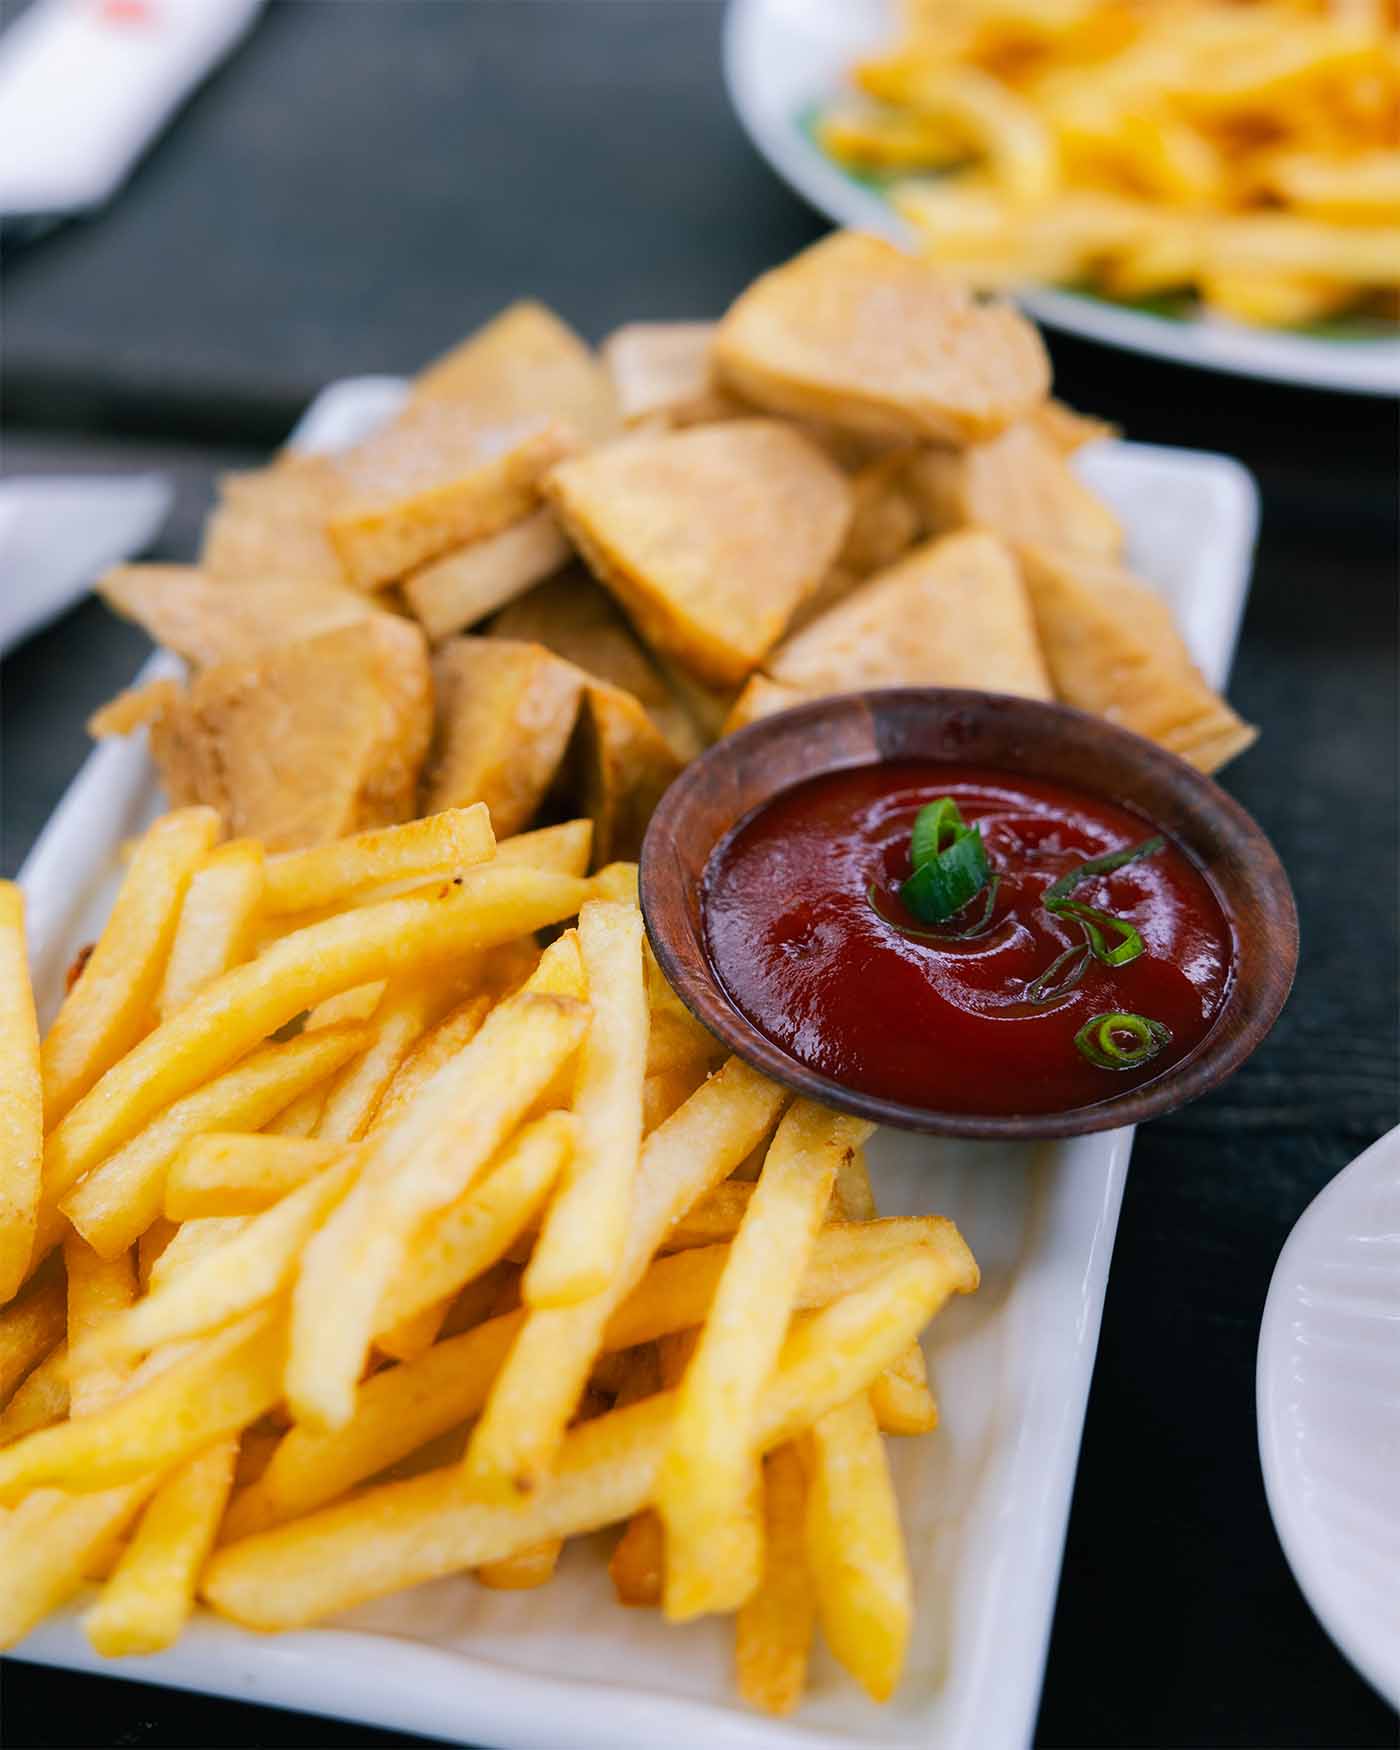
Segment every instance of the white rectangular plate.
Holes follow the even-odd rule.
[[[264,1638],[204,1615],[172,1651],[147,1659],[106,1664],[90,1651],[74,1609],[47,1622],[17,1650],[18,1657],[319,1712],[506,1750],[654,1750],[654,1746],[898,1745],[933,1750],[1009,1750],[1028,1741],[1033,1727],[1076,1461],[1132,1133],[1126,1131],[1055,1145],[944,1144],[886,1131],[875,1141],[872,1166],[883,1213],[939,1212],[957,1220],[983,1266],[983,1287],[936,1320],[926,1346],[944,1421],[934,1436],[890,1442],[918,1593],[917,1621],[902,1690],[885,1709],[872,1705],[821,1651],[815,1656],[809,1699],[793,1721],[775,1723],[744,1710],[732,1696],[730,1622],[712,1620],[679,1629],[615,1603],[605,1569],[606,1537],[571,1543],[553,1584],[525,1594],[488,1592],[466,1577],[444,1580],[355,1611],[332,1628]],[[1128,527],[1131,561],[1168,599],[1199,662],[1217,685],[1226,677],[1248,584],[1257,512],[1253,481],[1238,464],[1219,456],[1110,442],[1085,453],[1081,467]],[[161,805],[152,768],[140,744],[107,744],[90,757],[24,868],[40,1002],[53,1009],[69,957],[99,929],[116,883],[118,845]],[[297,431],[303,447],[333,447],[357,436],[398,404],[399,385],[381,377],[336,385],[317,400]]]

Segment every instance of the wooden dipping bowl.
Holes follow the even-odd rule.
[[[1137,1124],[1199,1098],[1234,1072],[1257,1047],[1279,1014],[1294,979],[1298,948],[1297,913],[1289,883],[1274,849],[1248,814],[1212,780],[1155,744],[1104,720],[1060,704],[966,690],[895,689],[835,696],[768,717],[717,743],[673,782],[654,813],[640,856],[640,897],[650,941],[665,974],[691,1012],[736,1054],[773,1079],[814,1100],[902,1129],[936,1134],[1015,1140],[1071,1136]],[[940,1112],[860,1093],[801,1064],[757,1029],[734,1004],[712,970],[704,937],[701,886],[715,845],[778,792],[824,773],[898,758],[995,768],[1059,783],[1132,808],[1159,826],[1193,857],[1214,887],[1236,935],[1233,980],[1215,1024],[1192,1053],[1153,1082],[1064,1113],[1000,1116]]]

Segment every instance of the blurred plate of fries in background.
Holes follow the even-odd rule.
[[[1082,337],[1195,365],[1285,382],[1385,396],[1400,393],[1400,23],[1391,0],[942,0],[731,0],[724,50],[730,98],[753,141],[777,172],[831,218],[928,252],[969,283],[1013,291],[1037,320]]]
[[[655,1497],[680,1536],[696,1531],[687,1592],[658,1602],[657,1521],[634,1510],[664,1449],[658,1396],[691,1362],[682,1278],[716,1267],[755,1199],[743,1165],[680,1220],[654,1263],[655,1234],[639,1240],[642,1273],[608,1330],[625,1351],[585,1339],[592,1383],[559,1461],[582,1496],[521,1549],[488,1543],[436,1478],[551,1471],[551,1432],[536,1410],[571,1323],[567,1303],[545,1308],[532,1360],[462,1442],[524,1299],[567,1297],[599,1267],[569,1238],[599,1225],[562,1220],[538,1282],[521,1277],[522,1236],[542,1218],[577,1126],[611,1137],[637,1119],[626,988],[581,981],[577,949],[542,958],[514,933],[474,1002],[435,957],[426,982],[369,1011],[331,996],[317,1024],[253,1052],[275,1059],[250,1090],[246,1059],[223,1072],[206,1052],[237,1053],[222,1025],[205,1029],[190,1100],[225,1082],[231,1135],[155,1138],[170,1160],[158,1212],[133,1249],[148,1292],[135,1301],[111,1263],[132,1240],[129,1212],[161,1118],[123,1146],[122,1197],[100,1195],[113,1155],[67,1197],[91,1246],[70,1248],[66,1325],[84,1365],[76,1387],[40,1362],[25,1380],[0,1458],[11,1525],[65,1482],[103,1500],[142,1488],[109,1454],[164,1469],[158,1495],[114,1506],[130,1536],[124,1557],[95,1547],[88,1577],[106,1582],[36,1623],[18,1655],[500,1746],[790,1742],[790,1730],[754,1710],[796,1702],[814,1593],[785,1566],[735,1615],[706,1613],[744,1554],[744,1535],[718,1574],[704,1559],[715,1503],[676,1439]],[[766,1163],[830,1156],[842,1222],[812,1239],[780,1169],[755,1244],[786,1233],[788,1279],[797,1258],[850,1327],[813,1326],[823,1351],[868,1358],[972,1277],[961,1244],[929,1212],[954,1219],[983,1276],[976,1294],[955,1293],[924,1336],[928,1385],[890,1373],[881,1422],[920,1436],[880,1438],[864,1410],[824,1416],[769,1459],[764,1508],[769,1552],[804,1550],[823,1630],[814,1637],[797,1726],[810,1744],[1017,1745],[1030,1737],[1130,1137],[1121,1133],[989,1159],[985,1148],[882,1133],[868,1144],[881,1226],[837,1119],[797,1114],[772,1136]],[[585,898],[628,935],[626,871],[582,879],[589,852],[570,822],[492,851],[471,808],[263,861],[280,979],[325,960],[286,948],[311,929],[364,956],[376,931],[399,972],[464,909],[461,894],[509,875],[512,854],[542,879],[505,895],[513,933],[553,914],[570,929]],[[216,948],[230,965],[256,847],[209,850],[204,810],[184,810],[150,833],[164,803],[144,745],[112,739],[93,753],[22,873],[37,1001],[45,1022],[58,1010],[75,953],[102,933],[119,887],[180,857],[199,868],[200,954],[178,940],[145,962],[161,1013],[179,1017]],[[326,1131],[355,1137],[372,1098],[381,1104],[358,1146],[372,1151],[421,1091],[443,1048],[482,1059],[477,1085],[512,1087],[498,1121],[512,1136],[487,1166],[476,1216],[410,1257],[390,1246],[392,1323],[371,1309],[384,1399],[372,1426],[342,1400],[360,1367],[348,1290],[374,1262],[382,1210],[353,1200],[374,1170],[330,1146]],[[1205,675],[1223,685],[1248,581],[1254,513],[1250,481],[1233,463],[1112,441],[1083,456],[1083,472],[1119,518],[1129,559],[1162,592]],[[617,1018],[596,1096],[539,1119],[518,1109],[569,1042],[590,994]],[[293,439],[298,450],[337,450],[370,434],[404,402],[402,383],[369,378],[328,389]],[[695,1085],[694,1037],[653,1011],[643,1127]],[[167,1444],[184,1377],[203,1416],[239,1388],[230,1428],[266,1399],[230,1470],[232,1436],[186,1461]],[[777,1123],[754,1077],[701,1085],[732,1151]],[[690,1431],[724,1428],[703,1404],[769,1365],[746,1345],[696,1371]],[[228,1548],[201,1585],[226,1616],[189,1608],[190,1540],[223,1512]],[[296,1266],[292,1336],[280,1354],[257,1322]],[[468,1281],[443,1329],[447,1253],[492,1256],[502,1259]],[[50,1282],[19,1342],[57,1342],[64,1310]],[[121,1404],[122,1373],[153,1344],[174,1357]],[[873,1280],[837,1251],[888,1245],[897,1259]],[[730,1280],[730,1324],[753,1324],[752,1273]],[[425,903],[446,908],[414,951],[408,914]],[[247,1138],[263,1100],[287,1097],[269,1136]],[[511,1035],[511,1004],[535,1004],[548,1025]],[[637,1171],[661,1183],[667,1152],[642,1141]],[[867,1609],[844,1575],[897,1584]],[[733,1472],[734,1451],[705,1448],[702,1480]],[[85,1396],[82,1415],[54,1423],[59,1391]],[[869,1700],[889,1686],[903,1636],[903,1678],[883,1709]],[[125,1095],[141,1100],[159,1029]],[[31,1562],[32,1611],[54,1577]],[[93,1414],[96,1439],[52,1438]],[[612,964],[616,942],[587,947],[594,968]],[[403,1480],[346,1496],[385,1468]],[[794,1490],[807,1489],[807,1536],[797,1528]],[[94,1648],[160,1651],[111,1663]],[[821,1487],[839,1464],[853,1480],[844,1492]],[[72,1053],[70,1094],[93,1067]],[[801,1392],[818,1386],[789,1349]],[[263,981],[242,980],[229,1016]],[[185,1235],[163,1272],[155,1252]],[[880,1490],[887,1462],[898,1507]],[[368,1591],[354,1576],[382,1562]]]

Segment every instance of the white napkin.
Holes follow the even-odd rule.
[[[264,0],[37,0],[0,38],[0,135],[0,216],[33,220],[88,209],[106,201],[126,178],[140,154],[184,100],[252,24]]]
[[[117,477],[26,477],[0,482],[0,654],[63,612],[90,588],[102,571],[145,550],[159,532],[169,512],[174,490],[163,476],[154,474]]]

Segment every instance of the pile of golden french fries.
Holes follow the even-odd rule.
[[[1353,308],[1400,316],[1400,16],[1392,0],[906,0],[900,42],[852,70],[859,96],[834,106],[817,125],[824,148],[850,168],[892,177],[891,200],[925,237],[934,257],[978,283],[1089,283],[1110,296],[1136,300],[1190,291],[1210,310],[1253,324],[1308,325]]]
[[[149,1653],[176,1640],[196,1601],[262,1631],[315,1623],[358,1602],[455,1572],[496,1588],[546,1583],[568,1536],[621,1526],[611,1570],[620,1601],[683,1619],[733,1612],[739,1689],[756,1706],[782,1713],[799,1702],[815,1620],[838,1658],[876,1699],[895,1688],[910,1626],[911,1582],[882,1436],[931,1430],[938,1418],[916,1338],[947,1297],[976,1288],[977,1264],[949,1221],[877,1218],[861,1151],[870,1126],[799,1100],[722,1052],[667,988],[646,945],[630,863],[589,875],[591,823],[580,819],[497,841],[481,803],[278,856],[249,839],[222,841],[215,811],[194,806],[159,817],[132,849],[111,915],[40,1043],[17,887],[0,885],[0,1639],[6,1647],[94,1581],[82,1622],[103,1654]]]

